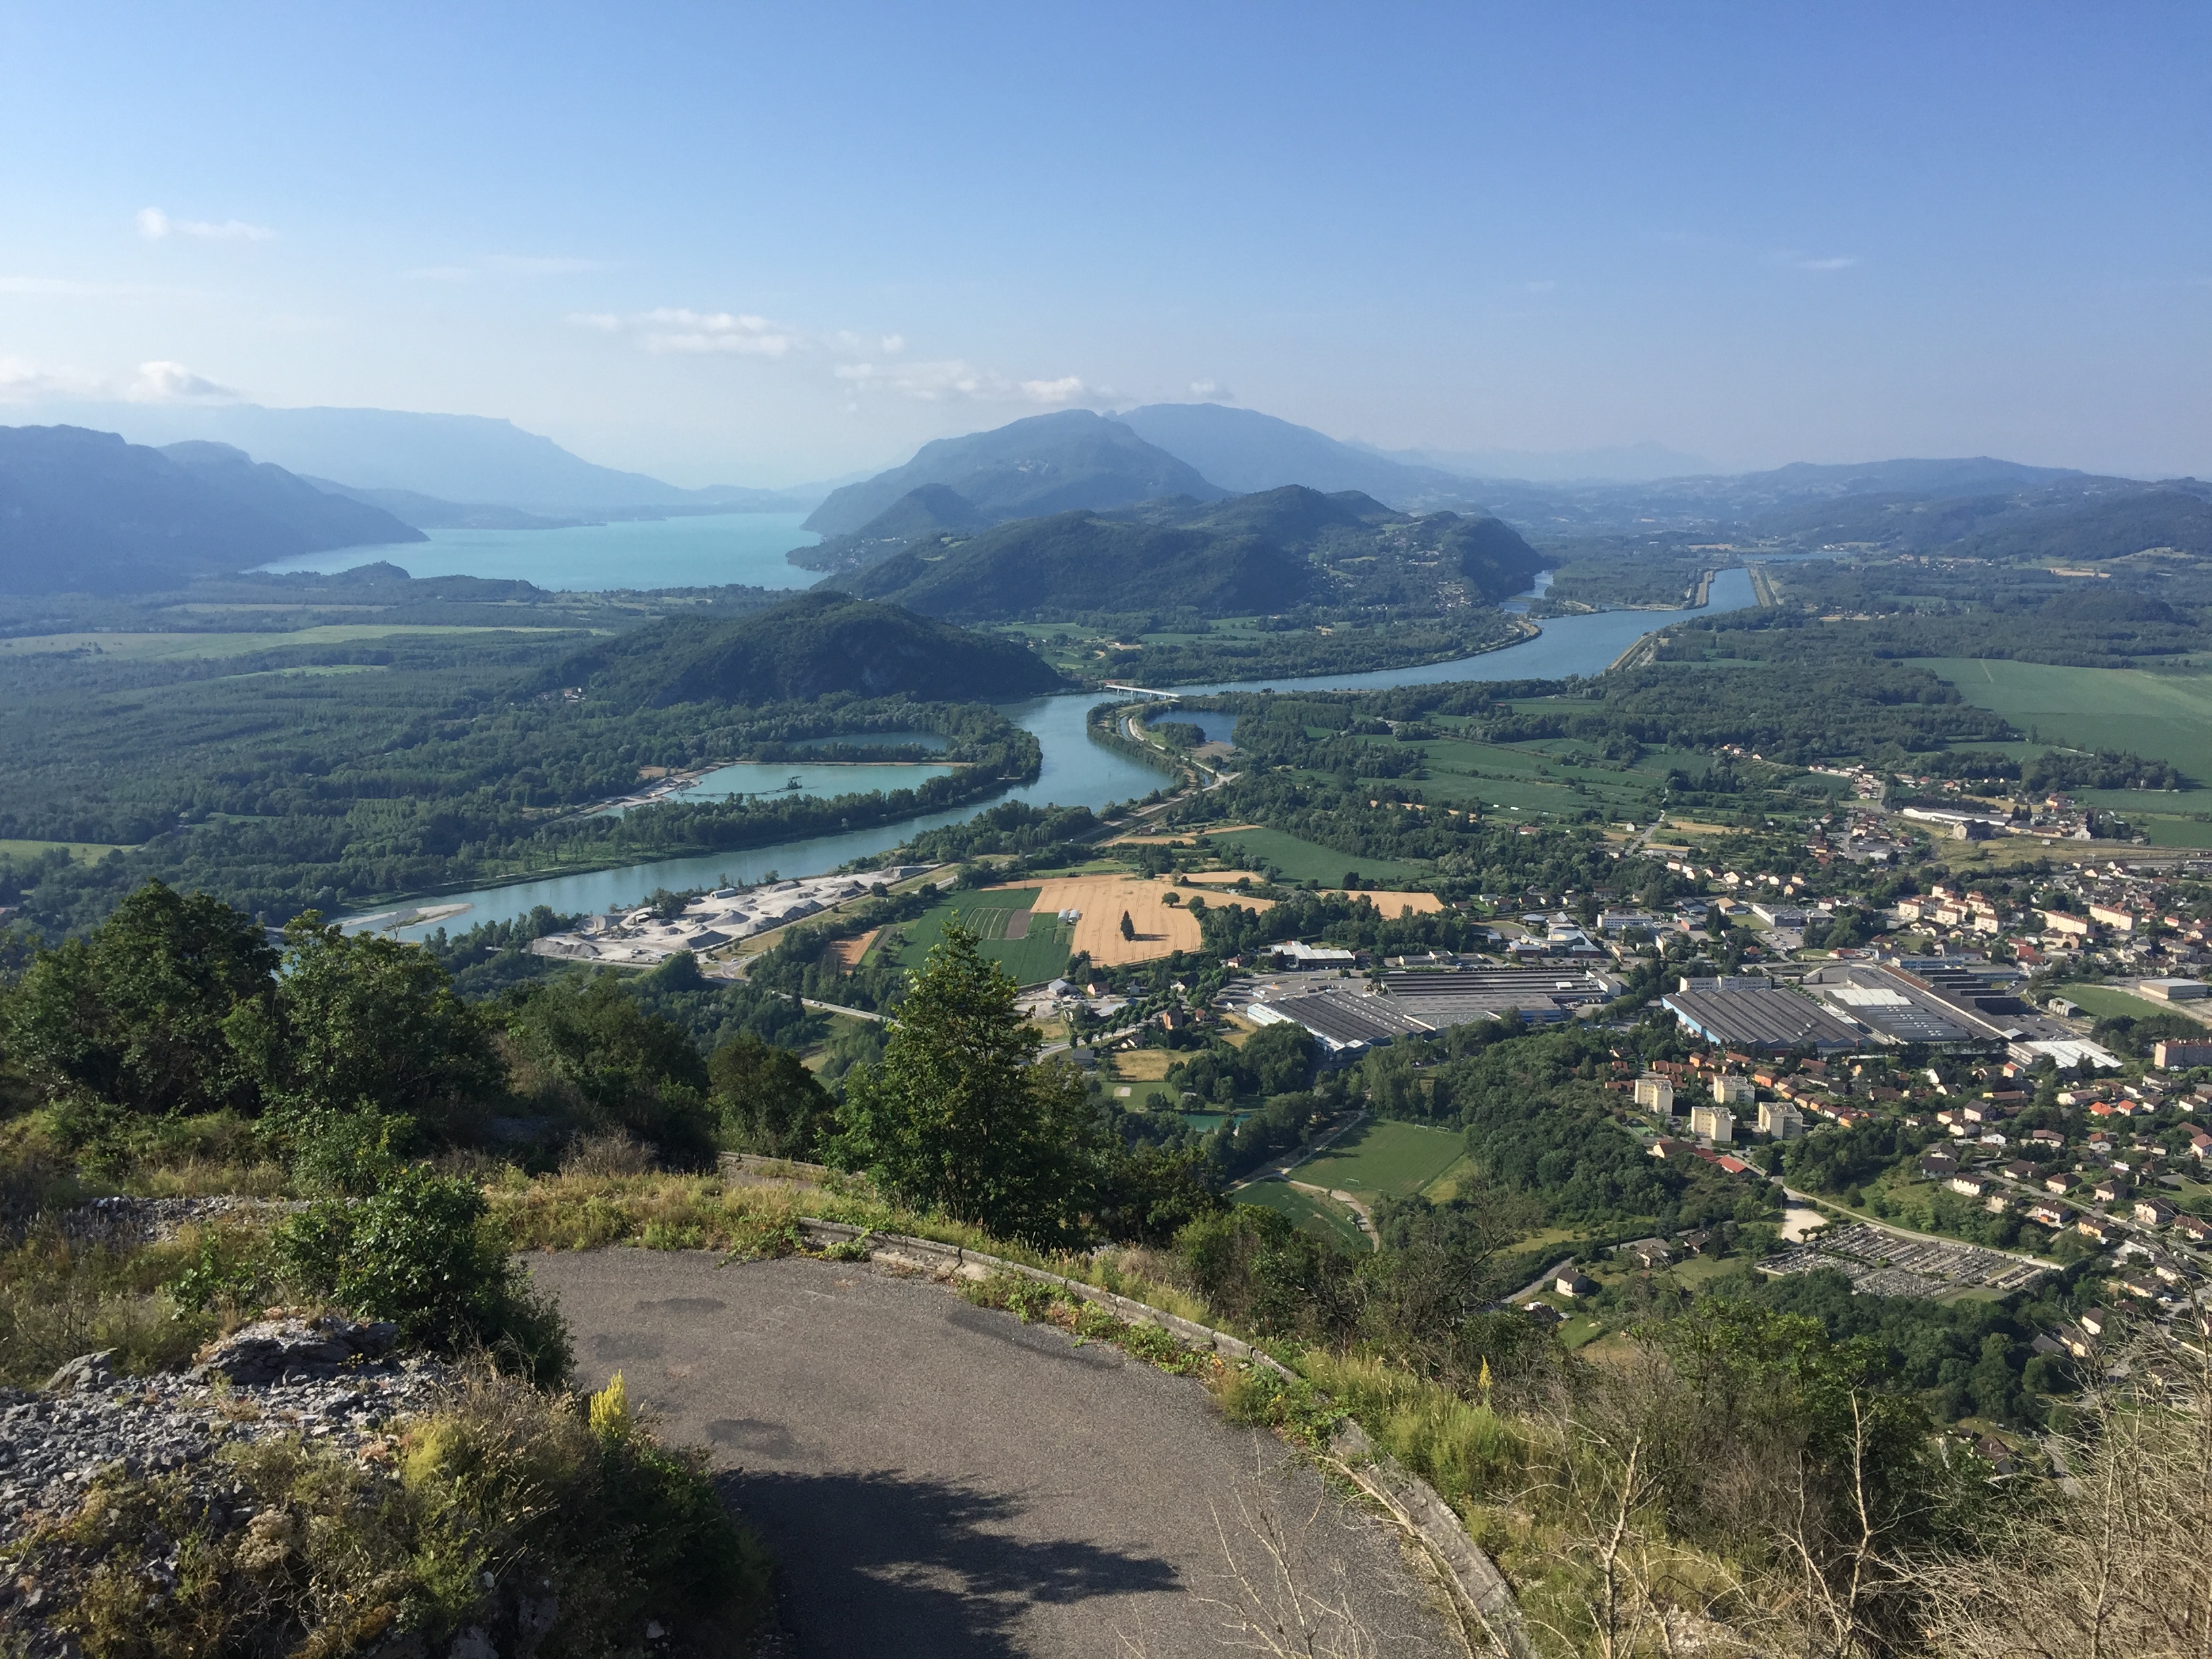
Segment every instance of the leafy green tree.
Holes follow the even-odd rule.
[[[452,1128],[459,1116],[495,1101],[503,1093],[507,1074],[487,1020],[455,994],[445,969],[427,950],[370,933],[349,936],[307,911],[285,928],[286,953],[274,1000],[241,1005],[226,1022],[226,1032],[273,1110],[308,1113],[362,1109],[411,1117],[428,1129]]]
[[[9,997],[5,1009],[6,1048],[36,1085],[51,1094],[76,1091],[134,1112],[163,1114],[253,1108],[254,1082],[225,1037],[226,1023],[242,1008],[267,1009],[276,994],[271,976],[279,958],[252,920],[207,895],[181,896],[157,881],[131,893],[88,937],[39,954]]]
[[[911,986],[879,1063],[850,1072],[831,1158],[846,1167],[868,1170],[899,1200],[1007,1237],[1044,1245],[1075,1237],[1089,1195],[1098,1145],[1097,1122],[1079,1074],[1062,1062],[1034,1063],[1042,1039],[1018,1011],[1016,983],[1002,967],[981,954],[975,933],[953,921]]]
[[[805,1158],[815,1156],[818,1139],[829,1128],[835,1109],[835,1101],[793,1051],[769,1045],[750,1032],[743,1032],[717,1048],[708,1062],[711,1103],[720,1118],[727,1143],[738,1150],[777,1158]]]
[[[1125,909],[1121,918],[1119,926],[1121,934],[1125,940],[1133,940],[1136,936],[1136,932],[1130,913]]]
[[[586,1127],[623,1130],[652,1143],[677,1162],[696,1165],[711,1160],[714,1146],[706,1097],[709,1084],[707,1065],[682,1027],[642,1010],[614,974],[602,973],[517,987],[501,1004],[517,1092],[541,1111]]]

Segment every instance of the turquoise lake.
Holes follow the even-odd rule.
[[[726,514],[614,523],[549,530],[432,530],[428,542],[353,548],[263,566],[267,570],[335,573],[384,559],[419,577],[459,575],[527,580],[546,590],[582,592],[734,585],[783,590],[808,587],[821,577],[787,562],[787,551],[819,542],[820,537],[799,528],[805,515],[795,514]]]

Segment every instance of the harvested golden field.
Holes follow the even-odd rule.
[[[1260,830],[1263,825],[1244,823],[1223,826],[1211,826],[1179,834],[1137,835],[1117,836],[1104,845],[1160,845],[1197,842],[1212,836]]]
[[[1409,908],[1415,915],[1437,914],[1445,908],[1437,895],[1429,892],[1367,890],[1364,888],[1353,892],[1342,890],[1325,890],[1324,896],[1346,897],[1370,900],[1379,913],[1386,918],[1395,918]]]
[[[857,968],[870,946],[878,936],[881,929],[872,929],[854,938],[833,942],[823,951],[824,963],[835,963],[842,971],[849,972]]]
[[[1202,942],[1198,921],[1186,909],[1187,899],[1170,879],[1102,875],[1043,880],[1033,909],[1047,915],[1073,908],[1082,914],[1073,930],[1071,951],[1087,953],[1101,967],[1154,960],[1179,950],[1196,951]],[[1256,909],[1267,908],[1270,902],[1233,894],[1208,893],[1208,903],[1232,903]],[[1125,939],[1119,924],[1125,911],[1129,916],[1136,937]],[[1176,903],[1165,902],[1171,893]]]

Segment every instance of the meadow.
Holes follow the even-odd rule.
[[[1434,872],[1422,863],[1375,858],[1363,859],[1273,830],[1259,829],[1209,836],[1227,860],[1249,864],[1265,864],[1280,871],[1284,878],[1297,882],[1318,882],[1332,886],[1340,884],[1347,873],[1356,872],[1363,881],[1410,884],[1431,878]]]
[[[212,659],[254,654],[288,647],[340,645],[411,637],[439,637],[476,635],[537,635],[584,631],[568,628],[498,627],[445,624],[348,623],[312,627],[283,632],[222,633],[92,632],[20,636],[0,640],[0,655],[34,656],[86,653],[124,660]]]
[[[1966,702],[2002,714],[2040,747],[2055,745],[2128,751],[2166,761],[2198,784],[2212,780],[2212,675],[2155,673],[2138,670],[2074,667],[2007,660],[1925,659],[1912,661],[1955,687]],[[2172,797],[2152,797],[2176,804]]]

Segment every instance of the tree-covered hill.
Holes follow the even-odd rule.
[[[220,444],[191,442],[161,450],[127,444],[115,434],[58,426],[0,428],[0,592],[114,594],[178,588],[199,575],[240,571],[276,559],[354,546],[422,542],[425,536],[376,506],[326,493],[280,467],[254,462],[244,452]]]
[[[910,490],[867,523],[849,534],[830,537],[814,547],[793,550],[788,561],[801,568],[828,572],[856,571],[879,562],[913,544],[951,534],[972,533],[987,528],[995,520],[947,485],[929,483]]]
[[[546,688],[581,686],[589,700],[628,708],[663,708],[686,702],[772,703],[843,695],[870,698],[904,696],[935,702],[993,701],[1064,688],[1064,681],[1048,665],[1020,644],[965,631],[896,605],[864,602],[835,592],[816,592],[736,619],[714,616],[664,619],[566,659],[546,672]]]
[[[864,597],[893,599],[929,614],[977,621],[1188,608],[1205,615],[1277,614],[1304,605],[1407,607],[1428,611],[1492,603],[1528,587],[1543,560],[1514,530],[1493,518],[1401,514],[1354,490],[1329,495],[1297,485],[1215,501],[1168,497],[1114,514],[1074,512],[1005,524],[972,538],[945,536],[918,543],[844,583]]]
[[[1224,534],[1204,529],[1132,523],[1080,511],[1001,526],[969,540],[924,543],[845,580],[856,593],[891,599],[925,613],[967,620],[1002,620],[1073,611],[1133,611],[1164,605],[1188,606],[1211,614],[1281,611],[1307,602],[1317,594],[1319,572],[1302,556],[1247,535]]]

